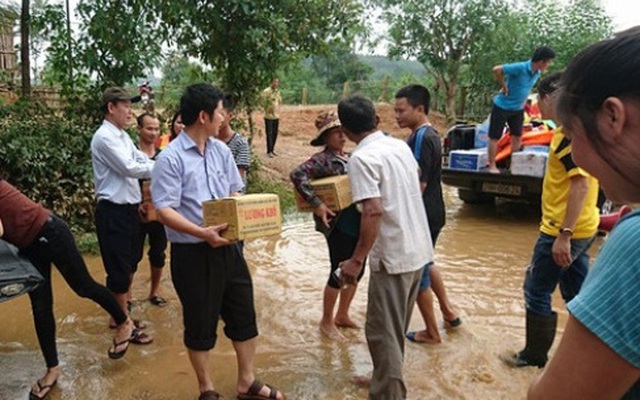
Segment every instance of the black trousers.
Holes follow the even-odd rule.
[[[167,239],[164,225],[156,221],[149,222],[140,224],[139,239],[137,243],[136,259],[137,259],[136,265],[142,261],[144,254],[144,249],[145,239],[148,235],[149,241],[149,247],[148,256],[151,267],[158,268],[164,268],[166,256],[165,251],[167,247]]]
[[[111,292],[105,287],[99,284],[92,278],[82,257],[77,248],[74,237],[63,220],[53,214],[42,229],[34,242],[20,251],[37,269],[41,273],[45,280],[39,287],[29,293],[37,337],[48,369],[57,366],[59,362],[57,353],[55,320],[53,310],[53,296],[51,282],[51,264],[55,264],[64,279],[78,296],[91,299],[108,312],[118,325],[124,323],[127,317]]]
[[[348,259],[352,256],[357,244],[358,238],[353,237],[342,232],[335,228],[334,228],[326,239],[328,244],[331,265],[331,269],[327,283],[328,286],[339,290],[341,286],[334,273],[339,266],[339,263]],[[359,282],[364,274],[365,267],[363,266],[362,270],[356,280]]]
[[[267,142],[267,154],[273,153],[274,151],[276,140],[277,140],[279,123],[279,119],[265,119],[266,138]]]
[[[246,341],[258,335],[254,305],[253,286],[249,270],[239,248],[236,244],[215,248],[206,243],[172,243],[170,264],[173,284],[182,306],[184,329],[184,343],[187,348],[199,351],[208,351],[214,347],[217,339],[217,326],[220,316],[225,323],[224,334],[233,341]]]
[[[131,282],[131,276],[137,269],[139,246],[140,217],[137,204],[116,204],[106,200],[100,200],[97,205],[95,215],[96,232],[103,262],[107,277],[106,286],[114,293],[122,294],[128,292]]]

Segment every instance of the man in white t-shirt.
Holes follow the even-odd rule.
[[[369,254],[370,276],[365,332],[373,364],[373,373],[371,379],[355,378],[355,383],[369,383],[369,399],[406,399],[407,393],[402,371],[405,337],[416,297],[423,267],[434,260],[426,213],[422,201],[418,172],[418,165],[406,143],[386,135],[377,129],[378,117],[371,101],[361,96],[353,96],[341,101],[338,106],[338,112],[344,134],[357,145],[349,161],[348,170],[353,200],[361,205],[362,214],[359,239],[352,257],[340,264],[342,284],[354,284],[362,268],[365,257]]]

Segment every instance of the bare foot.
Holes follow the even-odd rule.
[[[362,388],[369,388],[371,382],[371,378],[367,376],[353,376],[350,381],[355,385]]]
[[[330,323],[328,324],[321,322],[319,325],[320,331],[328,338],[332,340],[336,340],[341,341],[346,339],[336,328],[334,324]]]
[[[487,172],[491,173],[498,174],[501,172],[497,167],[488,167],[487,170]]]
[[[347,316],[348,317],[336,317],[334,321],[335,325],[338,327],[345,328],[360,329],[360,326],[359,326],[352,320]]]
[[[407,333],[407,339],[413,342],[417,343],[421,343],[435,345],[441,343],[441,338],[432,336],[428,332],[423,330],[424,331],[411,332]]]

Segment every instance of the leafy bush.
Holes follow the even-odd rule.
[[[281,181],[268,178],[258,172],[261,170],[261,163],[258,157],[254,155],[252,150],[251,163],[247,177],[247,187],[246,192],[247,194],[256,193],[271,193],[279,195],[281,213],[284,214],[293,210],[295,206],[295,200],[292,187]]]
[[[92,135],[96,128],[93,120],[55,111],[35,101],[21,101],[3,108],[0,114],[0,139],[3,144],[0,148],[0,167],[5,178],[32,199],[61,215],[73,228],[88,231],[93,231],[94,192],[90,151],[90,143]]]

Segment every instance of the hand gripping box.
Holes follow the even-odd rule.
[[[310,183],[318,197],[333,211],[338,211],[348,207],[352,202],[351,192],[348,175],[339,175],[310,181]],[[301,197],[297,190],[294,190],[297,206],[300,211],[313,211],[313,207]]]
[[[545,173],[548,155],[547,153],[535,151],[521,151],[521,152],[512,153],[510,170],[512,175],[522,175],[538,177],[543,177]]]
[[[488,162],[487,148],[478,148],[480,149],[458,150],[451,150],[449,156],[449,168],[454,169],[458,169],[478,171],[486,167]]]
[[[246,195],[224,198],[203,202],[203,218],[205,227],[224,223],[228,223],[228,228],[221,232],[221,237],[234,241],[280,234],[282,225],[279,198],[276,194],[250,194]]]

